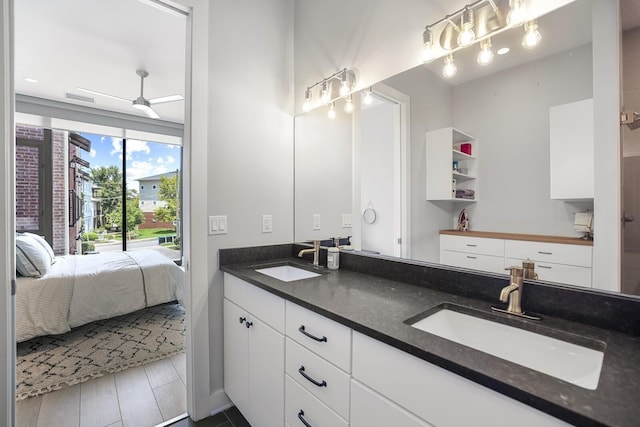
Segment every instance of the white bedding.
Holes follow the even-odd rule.
[[[18,277],[16,300],[16,337],[18,342],[38,336],[64,333],[75,327],[94,321],[129,313],[147,307],[176,300],[182,303],[182,294],[183,272],[175,263],[157,251],[149,250],[140,250],[129,252],[119,252],[88,255],[73,255],[57,257],[55,262],[43,277],[39,278]]]

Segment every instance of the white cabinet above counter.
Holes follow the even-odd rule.
[[[514,265],[521,266],[523,260],[529,259],[537,265],[535,270],[540,280],[562,283],[592,288],[592,263],[593,241],[567,237],[472,231],[463,232],[452,230],[440,230],[440,263],[448,265],[496,273],[505,273],[504,269]]]

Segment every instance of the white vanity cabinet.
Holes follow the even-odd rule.
[[[565,422],[494,391],[362,334],[353,332],[353,379],[382,396],[383,402],[388,408],[362,408],[362,405],[352,405],[352,419],[375,419],[360,413],[369,409],[385,417],[395,413],[405,424],[391,424],[408,426],[435,425],[439,427],[471,425],[512,426],[569,426]],[[424,424],[413,423],[411,417],[407,417],[406,410],[419,418]],[[352,399],[358,392],[352,391]],[[368,425],[386,425],[374,423]]]
[[[426,200],[447,200],[471,202],[477,200],[477,194],[471,199],[456,198],[456,189],[465,189],[477,191],[476,181],[478,168],[477,155],[477,140],[471,136],[454,128],[450,127],[426,132]],[[468,147],[471,154],[463,152]],[[461,146],[468,143],[466,147]]]
[[[550,198],[563,200],[582,199],[594,199],[594,114],[593,99],[587,99],[581,101],[550,107]]]
[[[457,236],[440,234],[440,264],[462,267],[477,270],[498,273],[504,273],[504,240],[466,236]]]
[[[265,427],[280,426],[284,424],[284,366],[285,352],[284,329],[285,307],[283,299],[228,274],[224,275],[224,372],[225,392],[253,427]]]
[[[349,425],[351,354],[351,329],[291,302],[286,301],[286,357],[285,420],[288,425],[301,425],[301,418],[314,427]]]

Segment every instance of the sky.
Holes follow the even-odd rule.
[[[180,168],[181,147],[179,146],[132,139],[127,139],[126,167],[127,171],[127,188],[139,190],[139,185],[136,179],[172,171]],[[91,168],[102,166],[117,166],[122,169],[123,152],[122,147],[122,138],[86,133],[80,134],[91,141],[91,152],[80,150],[82,159],[86,160],[91,164]]]

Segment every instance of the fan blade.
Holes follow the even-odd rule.
[[[176,101],[184,100],[184,97],[181,95],[169,95],[171,96],[167,96],[150,99],[147,101],[151,104],[157,104]]]
[[[160,117],[152,108],[148,107],[144,109],[144,111],[150,118],[159,119]]]
[[[77,90],[92,94],[93,94],[110,98],[130,103],[133,102],[129,99],[127,99],[112,95],[88,89],[78,87]]]

